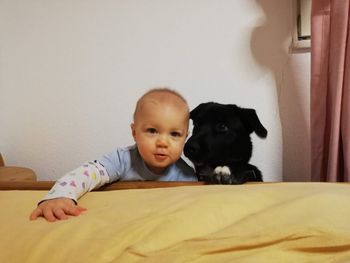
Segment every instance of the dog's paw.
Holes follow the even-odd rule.
[[[231,176],[231,171],[229,167],[227,166],[217,166],[214,170],[214,176],[217,182],[219,183],[226,184],[230,184],[232,183]]]
[[[227,176],[231,175],[231,172],[229,167],[227,166],[217,166],[214,170],[214,174],[216,175],[223,176]]]

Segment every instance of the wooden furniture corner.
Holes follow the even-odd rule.
[[[36,175],[35,173],[32,169],[24,167],[8,166],[6,166],[3,158],[0,152],[0,182],[4,182],[23,181],[36,181]]]

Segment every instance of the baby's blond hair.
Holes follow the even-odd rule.
[[[180,99],[182,101],[183,101],[186,106],[188,111],[189,111],[189,109],[188,104],[186,100],[180,93],[175,90],[171,89],[167,87],[156,87],[158,88],[153,88],[148,91],[141,96],[138,100],[136,104],[135,110],[133,116],[134,121],[136,116],[136,115],[144,98],[146,98],[148,95],[156,93],[167,93],[173,95],[174,95]]]

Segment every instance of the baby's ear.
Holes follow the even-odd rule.
[[[133,123],[131,123],[130,126],[132,133],[133,138],[135,139],[135,124]]]

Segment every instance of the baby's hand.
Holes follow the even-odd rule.
[[[47,221],[52,222],[59,220],[63,220],[68,219],[68,215],[77,216],[81,214],[81,212],[88,210],[75,204],[74,201],[68,198],[57,198],[55,199],[47,200],[40,203],[36,209],[34,209],[30,216],[30,220],[35,220],[39,217],[44,217]]]

